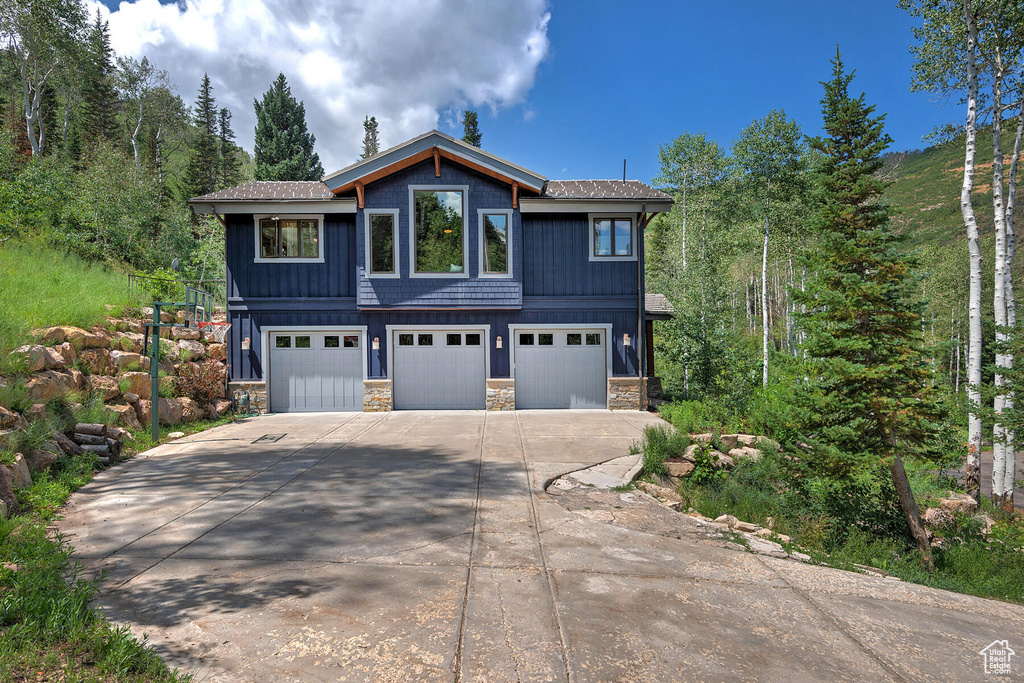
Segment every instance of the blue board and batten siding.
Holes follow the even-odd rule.
[[[596,262],[589,260],[589,222],[586,214],[512,214],[513,278],[479,278],[479,231],[477,209],[511,209],[511,189],[486,177],[443,160],[441,178],[435,178],[433,162],[421,163],[365,187],[365,207],[399,210],[399,250],[400,278],[385,279],[365,277],[363,212],[324,216],[325,263],[255,263],[256,244],[253,215],[236,214],[226,217],[228,316],[232,326],[229,359],[233,380],[258,380],[264,378],[261,330],[268,327],[367,326],[367,340],[380,339],[379,351],[367,343],[369,377],[378,378],[387,376],[387,325],[490,326],[490,376],[510,377],[510,340],[508,324],[569,325],[611,325],[612,370],[614,376],[637,376],[637,342],[626,348],[623,334],[637,341],[638,261]],[[468,186],[466,222],[469,243],[465,258],[469,278],[409,278],[409,185]],[[251,348],[242,351],[240,340],[249,338]],[[503,337],[503,349],[496,348],[495,337]]]

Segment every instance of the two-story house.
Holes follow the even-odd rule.
[[[433,130],[314,182],[253,182],[190,200],[195,212],[216,214],[226,227],[228,355],[232,391],[249,393],[261,409],[275,412],[340,410],[586,408],[645,409],[645,372],[652,364],[649,318],[665,315],[645,306],[643,232],[652,215],[671,209],[671,197],[638,181],[596,180],[555,181]]]

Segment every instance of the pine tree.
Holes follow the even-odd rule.
[[[476,112],[471,110],[465,110],[463,116],[462,122],[464,127],[464,133],[462,139],[465,142],[476,147],[480,147],[482,140],[482,136],[478,127],[478,117]]]
[[[304,105],[293,97],[283,72],[277,78],[269,90],[263,96],[262,101],[253,100],[257,119],[254,144],[255,158],[255,180],[318,180],[324,173],[319,157],[313,150],[316,137],[307,131]]]
[[[204,74],[193,112],[193,121],[196,129],[190,162],[186,172],[185,187],[189,196],[198,196],[216,191],[220,175],[220,164],[217,146],[217,111],[208,74]]]
[[[366,159],[379,153],[378,124],[375,117],[371,117],[367,116],[364,120],[364,130],[363,149],[360,159]]]
[[[103,140],[115,141],[118,136],[117,118],[119,103],[114,81],[116,75],[113,51],[110,43],[109,22],[102,21],[98,9],[96,16],[87,38],[86,47],[87,55],[83,65],[84,72],[84,86],[82,96],[82,131],[85,142],[94,143]]]
[[[921,337],[922,302],[916,298],[919,280],[912,273],[916,260],[904,249],[904,237],[890,229],[891,208],[881,201],[886,184],[873,175],[884,165],[881,156],[892,140],[883,130],[884,116],[872,116],[875,107],[866,104],[864,94],[854,99],[847,92],[854,73],[846,74],[837,49],[832,80],[826,84],[822,102],[825,136],[810,140],[811,147],[825,156],[819,171],[820,207],[810,223],[818,241],[808,254],[808,264],[814,273],[805,292],[792,292],[797,301],[806,305],[808,312],[799,316],[807,335],[805,345],[813,373],[798,395],[806,413],[806,440],[819,447],[816,464],[834,474],[848,474],[885,464],[889,469],[909,530],[928,565],[932,566],[929,543],[899,454],[921,448],[941,413],[935,403]]]
[[[231,127],[232,114],[228,108],[221,108],[219,116],[219,127],[220,187],[233,187],[239,183],[241,175],[241,165],[238,155],[238,148],[234,141],[235,135]]]

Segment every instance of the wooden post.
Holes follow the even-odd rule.
[[[435,170],[435,177],[439,178],[441,177],[440,164],[440,153],[437,147],[432,148]],[[514,202],[512,206],[515,206]]]
[[[646,329],[645,342],[647,357],[647,377],[656,377],[654,361],[653,328],[653,320],[646,320]]]

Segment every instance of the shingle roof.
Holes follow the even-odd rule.
[[[674,307],[668,299],[663,294],[655,293],[645,293],[645,311],[648,315],[670,317],[674,315]]]
[[[317,181],[255,181],[238,186],[221,190],[191,199],[195,202],[289,200],[333,200],[334,196],[323,182]]]
[[[548,180],[541,196],[554,199],[615,199],[672,201],[671,196],[638,180]]]

